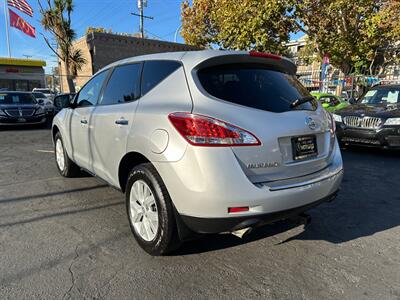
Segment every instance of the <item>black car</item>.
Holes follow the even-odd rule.
[[[38,104],[37,100],[35,99],[31,93],[26,92],[0,91],[0,126],[6,125],[31,124],[42,124],[46,123],[45,111],[42,106]]]
[[[338,140],[343,144],[353,144],[386,148],[396,148],[400,149],[400,85],[386,85],[384,86],[377,86],[372,88],[359,99],[356,103],[334,113],[334,117],[336,122]]]

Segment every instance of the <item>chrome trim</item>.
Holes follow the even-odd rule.
[[[343,122],[346,126],[356,128],[376,129],[382,126],[384,121],[380,118],[376,117],[369,117],[347,116],[343,118]]]
[[[36,110],[34,109],[5,109],[4,111],[8,116],[15,117],[29,117],[33,116]]]

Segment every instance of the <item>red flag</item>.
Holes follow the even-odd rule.
[[[24,0],[8,0],[8,5],[14,7],[19,10],[32,17],[33,15],[33,10],[31,6]]]
[[[13,27],[14,27],[20,30],[26,34],[34,38],[35,38],[35,28],[33,27],[17,14],[12,11],[9,8],[10,22],[10,26]]]

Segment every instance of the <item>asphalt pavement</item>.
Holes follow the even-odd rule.
[[[354,149],[344,149],[345,176],[341,192],[336,200],[311,210],[312,223],[305,228],[288,222],[281,222],[258,229],[242,240],[232,235],[212,235],[187,243],[177,252],[165,257],[151,257],[139,248],[131,234],[124,206],[124,196],[98,179],[85,175],[79,178],[66,179],[59,176],[54,160],[53,148],[49,129],[19,128],[0,131],[0,299],[189,299],[240,299],[400,299],[400,152],[395,152]]]

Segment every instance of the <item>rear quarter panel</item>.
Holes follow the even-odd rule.
[[[158,162],[172,162],[180,160],[183,156],[187,147],[187,143],[171,124],[167,116],[173,112],[191,112],[193,106],[185,75],[184,69],[181,67],[156,86],[140,99],[127,144],[127,152],[138,152],[142,154],[151,161]],[[167,138],[160,142],[160,132],[166,132]]]

